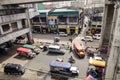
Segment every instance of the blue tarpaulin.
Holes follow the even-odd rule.
[[[53,61],[50,63],[50,66],[54,67],[63,68],[70,68],[71,66],[71,64],[67,62],[63,62]]]

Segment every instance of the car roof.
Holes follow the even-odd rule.
[[[50,64],[50,66],[54,67],[63,68],[70,68],[71,66],[72,65],[68,62],[64,62],[52,61]]]
[[[60,46],[56,45],[50,45],[49,48],[61,49],[60,48]]]
[[[27,53],[31,51],[31,50],[27,48],[20,47],[16,49],[18,50],[16,51],[26,52]]]
[[[25,48],[34,49],[36,47],[33,45],[26,44],[22,46]]]
[[[20,64],[19,64],[7,63],[5,67],[12,67],[12,68],[20,66]]]
[[[87,37],[93,37],[91,36],[84,36]]]

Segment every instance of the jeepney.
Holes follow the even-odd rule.
[[[17,49],[17,54],[21,56],[24,56],[30,59],[35,57],[36,55],[36,53],[33,53],[31,49],[29,49],[20,47],[18,48]]]
[[[50,64],[50,72],[54,74],[55,73],[56,74],[60,74],[70,76],[78,76],[79,75],[79,71],[77,67],[73,67],[69,62],[62,62],[56,61],[52,61]]]
[[[38,54],[40,53],[40,49],[33,45],[27,44],[23,45],[24,48],[26,48],[30,49],[37,54]]]

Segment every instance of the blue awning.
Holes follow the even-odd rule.
[[[70,68],[71,66],[71,64],[67,62],[63,62],[53,61],[50,63],[50,66],[54,67],[63,68]]]

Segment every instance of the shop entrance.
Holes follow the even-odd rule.
[[[75,29],[70,29],[70,33],[72,36],[75,32]]]
[[[63,32],[67,33],[66,29],[59,29],[59,32]]]

